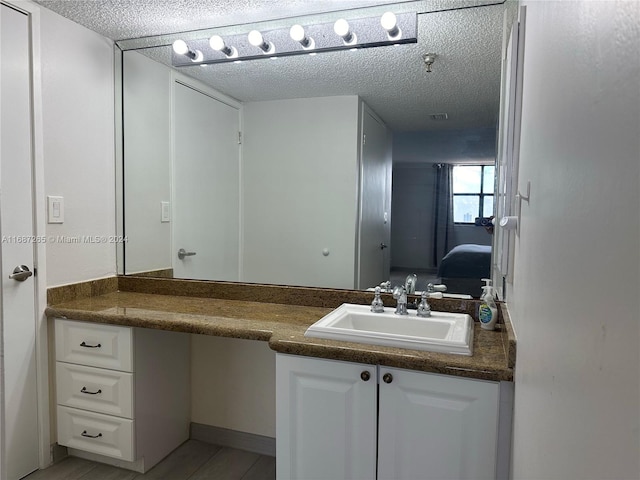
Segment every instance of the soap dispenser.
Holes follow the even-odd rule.
[[[497,319],[497,307],[494,298],[493,288],[490,279],[481,279],[486,284],[482,288],[483,292],[480,298],[481,302],[479,309],[479,319],[482,329],[489,330],[494,330]]]

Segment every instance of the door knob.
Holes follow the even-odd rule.
[[[392,383],[393,379],[393,378],[392,374],[388,373],[387,373],[383,375],[383,381],[388,384]]]
[[[196,254],[196,252],[187,252],[184,248],[180,248],[178,252],[178,258],[182,260],[183,259],[188,256],[195,256]]]
[[[9,275],[9,278],[21,282],[32,276],[33,274],[26,265],[19,265],[14,268],[13,273]]]

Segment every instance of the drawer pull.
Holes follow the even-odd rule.
[[[93,395],[96,395],[102,393],[101,389],[96,390],[98,391],[92,392],[87,390],[86,387],[83,386],[81,390],[81,394],[82,393]]]
[[[86,430],[81,433],[81,436],[89,438],[98,438],[103,436],[101,435],[103,434],[99,433],[96,435],[92,435],[88,434]]]
[[[99,343],[96,345],[91,345],[87,344],[83,341],[80,345],[81,347],[90,348],[100,348],[101,346],[101,344]]]

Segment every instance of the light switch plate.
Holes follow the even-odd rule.
[[[64,198],[61,196],[47,196],[48,224],[60,224],[64,223]]]
[[[165,201],[161,201],[161,222],[164,223],[170,222],[170,202]]]

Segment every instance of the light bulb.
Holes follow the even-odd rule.
[[[338,35],[343,38],[345,44],[350,44],[355,43],[356,39],[355,38],[355,34],[351,33],[350,27],[348,23],[345,19],[340,19],[335,22],[334,27],[334,32]]]
[[[220,52],[224,54],[228,58],[233,58],[237,57],[237,51],[235,47],[231,47],[227,46],[222,38],[222,37],[215,35],[209,38],[209,43],[212,49]]]
[[[250,44],[254,46],[259,47],[264,44],[263,36],[260,32],[256,30],[252,30],[248,35],[248,40]]]
[[[185,41],[180,39],[175,41],[174,41],[172,46],[175,53],[182,55],[186,55],[189,51],[189,49]]]
[[[301,25],[296,24],[291,27],[290,31],[290,35],[292,39],[298,42],[302,42],[305,38],[306,37],[304,29]]]
[[[293,40],[299,42],[304,49],[311,49],[315,48],[315,44],[314,40],[306,35],[304,28],[300,25],[293,25],[290,30],[290,35]]]
[[[209,43],[212,49],[213,49],[217,51],[222,51],[225,47],[225,43],[221,36],[216,35],[212,35],[214,36],[210,37]]]
[[[336,34],[344,38],[345,36],[349,34],[349,26],[348,22],[344,19],[340,19],[335,22],[334,26],[334,30]]]
[[[250,44],[261,49],[265,53],[273,53],[275,49],[271,43],[265,41],[261,33],[256,30],[252,30],[248,35],[248,40]]]
[[[392,12],[387,12],[382,15],[380,22],[382,27],[387,31],[389,38],[396,38],[401,34],[400,30],[397,25],[397,20],[396,15]]]

